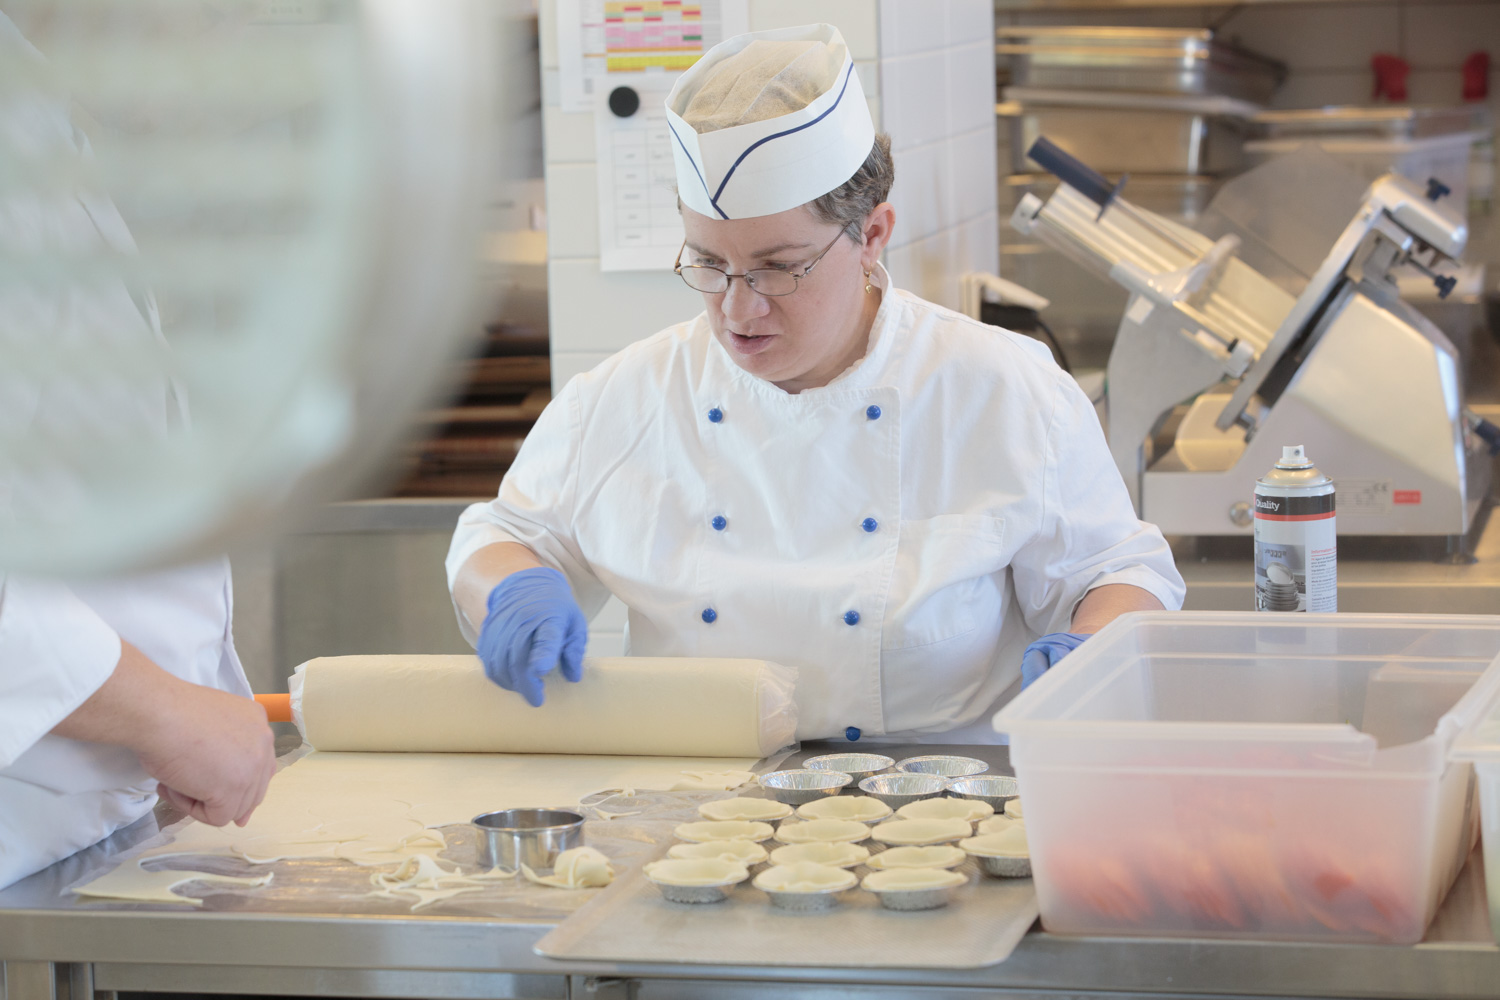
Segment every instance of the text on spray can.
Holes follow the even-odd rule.
[[[1255,608],[1262,611],[1336,612],[1337,601],[1337,568],[1334,482],[1314,467],[1300,445],[1284,447],[1282,458],[1256,485],[1254,497]]]

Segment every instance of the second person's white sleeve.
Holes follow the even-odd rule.
[[[580,549],[574,524],[579,470],[581,419],[577,376],[546,407],[522,445],[494,500],[472,505],[461,514],[445,564],[450,594],[460,567],[481,548],[501,542],[516,542],[529,548],[542,563],[564,572],[586,617],[592,618],[609,598],[608,590],[597,579]],[[478,640],[462,613],[457,616],[465,638],[472,644]]]
[[[119,660],[121,649],[118,634],[66,586],[56,582],[12,575],[0,577],[0,769],[7,767],[88,699],[112,674]]]

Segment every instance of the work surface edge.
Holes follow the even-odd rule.
[[[327,915],[162,911],[110,911],[62,906],[9,906],[0,892],[0,960],[94,964],[98,989],[110,989],[110,966],[139,973],[154,967],[171,969],[175,989],[217,993],[225,971],[276,968],[288,973],[276,980],[283,985],[305,975],[306,995],[317,995],[320,970],[354,970],[495,973],[887,987],[1022,989],[1243,996],[1469,998],[1500,996],[1500,948],[1491,940],[1434,941],[1414,946],[1353,945],[1148,938],[1066,937],[1033,930],[1004,963],[977,970],[808,968],[554,961],[534,954],[533,947],[555,924],[486,918],[390,915]],[[952,751],[989,759],[994,770],[1009,772],[1007,747],[951,747]],[[1480,872],[1467,870],[1460,877],[1483,901]],[[787,765],[830,748],[808,745]],[[922,752],[931,748],[871,747],[885,753]]]
[[[176,966],[179,980],[194,967],[203,973],[197,989],[213,993],[216,968],[275,966],[282,969],[414,970],[838,984],[1016,988],[1086,991],[1136,991],[1332,997],[1491,997],[1500,993],[1500,949],[1493,944],[1454,942],[1407,947],[1135,938],[1070,938],[1033,931],[1005,963],[979,970],[801,968],[583,962],[560,962],[536,956],[531,949],[551,925],[509,924],[486,919],[274,916],[255,914],[5,912],[0,912],[0,955],[8,960]]]

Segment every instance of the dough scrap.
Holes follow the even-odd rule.
[[[101,877],[71,890],[76,895],[92,898],[153,902],[181,903],[202,907],[202,900],[177,894],[173,890],[190,882],[199,881],[211,884],[240,887],[256,887],[270,884],[272,874],[254,877],[234,877],[189,870],[172,870],[148,871],[140,867],[139,860],[124,863]]]
[[[615,872],[607,857],[596,849],[585,846],[561,852],[556,859],[553,874],[549,876],[538,876],[529,866],[521,865],[522,874],[532,883],[567,889],[576,889],[607,886],[614,880]]]
[[[878,799],[867,796],[832,796],[811,801],[800,806],[796,811],[797,816],[806,820],[830,819],[853,820],[863,822],[874,822],[892,815],[891,807]]]
[[[651,881],[670,885],[689,886],[711,886],[738,883],[748,878],[748,870],[742,863],[722,858],[680,859],[668,859],[651,862],[643,867],[644,874]]]
[[[374,897],[395,898],[402,896],[417,896],[417,902],[411,905],[410,910],[414,912],[464,893],[479,891],[483,886],[468,886],[455,888],[435,889],[425,889],[409,887],[391,890],[375,890],[367,895]]]
[[[967,856],[964,851],[950,844],[927,846],[907,846],[895,847],[872,856],[868,862],[869,867],[877,869],[916,868],[952,868],[964,862]]]
[[[973,835],[972,825],[961,819],[950,818],[946,819],[899,819],[876,825],[870,835],[886,844],[922,846],[955,841]]]
[[[820,893],[852,888],[859,882],[857,876],[846,870],[809,861],[788,865],[776,865],[761,873],[753,882],[754,887],[767,891]]]
[[[868,839],[871,834],[870,827],[863,823],[852,820],[830,819],[820,819],[801,822],[788,821],[780,824],[775,837],[783,843],[790,844],[818,842],[859,842]]]
[[[903,819],[945,819],[956,818],[972,823],[994,816],[995,809],[987,803],[978,800],[955,798],[930,798],[908,803],[896,811],[896,815]]]
[[[674,834],[678,839],[698,843],[712,841],[745,840],[756,842],[764,841],[772,835],[772,828],[768,823],[734,820],[724,821],[704,821],[685,823],[675,827]]]
[[[718,821],[727,820],[762,821],[783,819],[791,815],[793,811],[790,805],[769,799],[742,797],[738,797],[701,804],[697,810],[705,819]]]
[[[1014,819],[1024,819],[1024,813],[1021,799],[1018,797],[1009,800],[1005,803],[1004,814]]]
[[[910,891],[952,887],[964,884],[967,880],[965,876],[957,872],[932,868],[894,868],[874,872],[863,879],[863,887],[872,891]]]
[[[690,791],[694,790],[713,791],[730,791],[738,788],[755,779],[754,773],[746,770],[683,770],[679,779],[666,790],[673,791]]]
[[[456,869],[445,869],[432,857],[425,855],[413,855],[403,860],[394,871],[373,873],[370,881],[377,888],[369,895],[393,899],[397,895],[417,896],[417,902],[410,907],[413,912],[436,904],[462,893],[478,891],[485,887],[477,883],[481,877],[465,875]],[[494,877],[490,872],[485,878]]]
[[[747,840],[728,840],[675,844],[668,849],[668,858],[681,859],[724,858],[738,862],[746,866],[767,861],[767,852],[760,844]]]
[[[422,888],[431,889],[442,888],[445,883],[457,882],[461,884],[470,880],[457,869],[444,869],[434,858],[424,855],[415,855],[402,861],[393,872],[375,872],[370,880],[375,887],[391,890],[399,888]]]
[[[855,843],[843,842],[809,842],[789,844],[778,848],[771,853],[771,859],[774,865],[786,866],[809,862],[836,868],[845,868],[864,863],[871,857],[868,849]]]
[[[292,857],[308,858],[313,857],[336,857],[340,845],[338,839],[328,840],[308,839],[295,835],[289,838],[275,835],[268,835],[234,843],[231,847],[232,852],[252,864],[266,864]]]
[[[984,834],[960,841],[959,847],[969,854],[981,856],[1015,858],[1030,857],[1025,827],[1021,824],[1015,824],[1002,831]]]

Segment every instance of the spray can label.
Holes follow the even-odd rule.
[[[1335,497],[1332,483],[1325,479],[1319,485],[1281,485],[1268,481],[1278,478],[1274,473],[1257,483],[1254,499],[1255,593],[1256,610],[1281,611],[1333,612],[1337,610],[1337,575]]]

